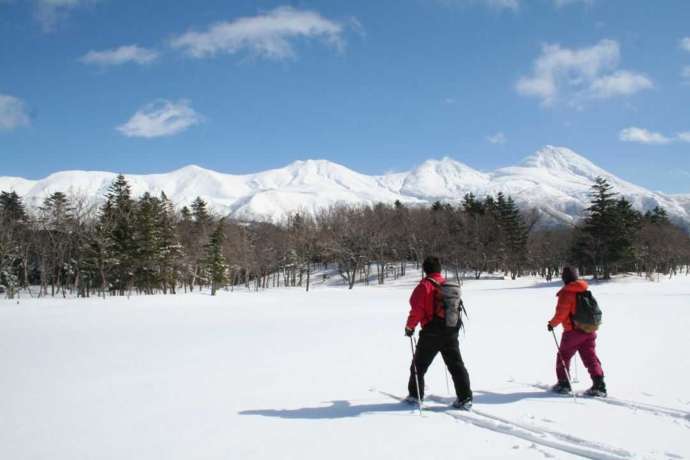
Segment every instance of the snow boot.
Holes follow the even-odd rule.
[[[452,407],[456,409],[468,411],[472,408],[472,399],[473,398],[469,397],[462,400],[458,398],[452,403]]]
[[[418,405],[419,403],[418,399],[416,396],[408,395],[403,401],[404,403],[412,405]]]
[[[582,393],[586,396],[593,397],[600,397],[604,398],[607,396],[607,392],[606,387],[603,376],[601,377],[593,377],[593,384],[591,388]]]
[[[569,382],[567,381],[559,381],[556,385],[552,386],[550,390],[555,393],[562,394],[570,394],[572,391],[572,389]]]

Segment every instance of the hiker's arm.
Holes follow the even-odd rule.
[[[406,328],[413,329],[420,323],[424,316],[425,305],[428,295],[426,288],[422,282],[414,290],[409,301],[411,307],[406,324]]]
[[[554,317],[550,320],[548,324],[555,327],[564,322],[568,317],[570,310],[570,303],[567,295],[560,295],[558,298],[558,302],[556,307],[556,311]]]

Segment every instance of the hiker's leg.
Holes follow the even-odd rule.
[[[569,380],[566,368],[569,373],[570,367],[570,362],[577,350],[580,343],[580,338],[577,331],[565,331],[562,335],[559,351],[556,357],[556,371],[558,382],[565,382]]]
[[[410,376],[408,384],[408,394],[417,398],[417,389],[415,375],[415,366],[418,373],[418,379],[420,387],[419,395],[424,398],[424,376],[428,368],[431,364],[435,356],[439,350],[438,337],[420,334],[414,359],[414,363],[410,367]]]
[[[471,398],[472,394],[469,375],[462,358],[459,348],[458,338],[456,334],[445,339],[442,349],[441,350],[442,357],[452,377],[457,397],[461,401],[467,398]]]
[[[588,334],[586,338],[579,347],[579,354],[583,363],[588,370],[589,373],[592,378],[603,377],[604,373],[599,359],[596,353],[596,341],[597,335],[595,331],[594,333]]]

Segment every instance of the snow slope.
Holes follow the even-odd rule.
[[[224,174],[195,166],[188,166],[167,174],[127,175],[136,196],[147,192],[158,195],[162,190],[179,206],[188,205],[199,195],[218,212],[242,219],[279,220],[296,211],[315,212],[320,209],[339,204],[370,204],[378,202],[392,203],[397,200],[409,204],[431,203],[437,200],[459,202],[467,192],[481,197],[500,192],[511,195],[521,206],[540,209],[545,222],[571,222],[577,219],[588,205],[591,183],[598,175],[608,178],[620,194],[630,200],[638,210],[647,210],[657,206],[663,206],[672,218],[690,225],[690,199],[685,195],[668,195],[648,190],[625,181],[598,167],[585,158],[564,147],[546,146],[516,166],[503,168],[490,172],[482,172],[449,158],[427,161],[411,171],[377,176],[363,175],[338,164],[323,160],[297,161],[283,168],[245,175]],[[93,202],[101,200],[116,174],[106,172],[64,171],[36,181],[0,176],[0,190],[14,190],[25,198],[30,205],[37,206],[52,192],[61,191],[85,197]]]
[[[275,289],[262,292],[222,292],[217,298],[202,294],[108,299],[23,299],[18,303],[0,300],[0,459],[83,459],[329,459],[390,458],[404,460],[451,458],[541,459],[546,458],[647,459],[690,459],[690,364],[687,331],[690,326],[690,284],[687,277],[655,283],[630,278],[592,287],[606,314],[598,345],[611,395],[610,400],[573,399],[544,392],[542,386],[554,382],[554,344],[544,325],[553,311],[557,285],[526,281],[466,281],[463,292],[470,316],[461,346],[475,393],[475,410],[469,414],[446,409],[449,397],[439,357],[428,372],[428,408],[422,416],[395,398],[405,394],[410,345],[402,333],[408,297],[416,276],[412,272],[408,278],[384,287],[355,288],[319,287],[308,293],[298,289]],[[584,390],[590,383],[580,363],[576,388]]]

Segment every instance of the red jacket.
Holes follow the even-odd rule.
[[[571,319],[571,315],[575,313],[576,307],[576,293],[587,291],[588,287],[587,281],[581,280],[576,280],[563,287],[557,294],[558,300],[556,308],[556,312],[553,318],[548,323],[553,327],[555,327],[562,323],[565,331],[573,331],[573,325]]]
[[[429,277],[441,284],[445,282],[444,277],[439,273],[432,273],[423,279],[413,291],[409,301],[411,307],[406,324],[406,328],[414,329],[419,323],[423,328],[433,319],[437,288],[432,282],[425,278]]]

